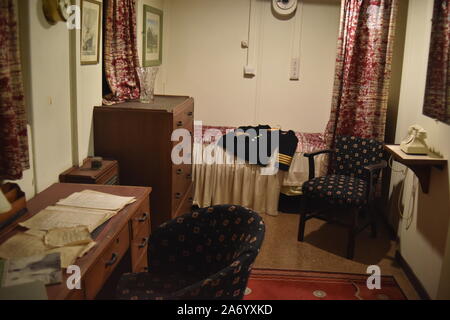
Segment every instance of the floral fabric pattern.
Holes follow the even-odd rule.
[[[397,0],[342,0],[341,13],[341,24],[338,41],[338,48],[331,114],[326,131],[326,141],[328,146],[333,146],[336,136],[356,136],[384,141],[387,106],[387,102],[390,80],[393,43],[395,32],[395,23],[397,8]]]
[[[434,0],[434,8],[429,59],[427,80],[424,107],[424,114],[444,122],[450,123],[450,105],[449,101],[450,73],[450,0]]]
[[[0,3],[0,101],[0,179],[7,179],[16,180],[22,178],[22,171],[29,168],[29,158],[27,128],[27,120],[25,108],[24,94],[18,34],[18,28],[14,2],[13,0],[2,0]]]
[[[139,61],[137,46],[136,11],[136,0],[109,0],[107,3],[105,29],[104,62],[107,81],[112,93],[103,99],[104,105],[110,105],[130,100],[138,99],[140,94],[139,81],[136,68],[140,66]]]
[[[174,300],[225,299],[229,300],[242,299],[253,264],[258,254],[264,238],[265,228],[263,220],[257,213],[239,206],[223,205],[200,209],[192,213],[187,214],[160,226],[151,237],[148,254],[149,260],[149,273],[131,274],[124,275],[120,281],[117,290],[118,299],[131,300]]]

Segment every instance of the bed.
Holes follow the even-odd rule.
[[[235,204],[249,208],[261,214],[266,214],[274,216],[278,215],[278,203],[281,192],[290,195],[296,195],[301,193],[301,186],[308,178],[309,169],[308,161],[302,154],[325,148],[323,134],[317,133],[305,133],[295,132],[299,142],[289,172],[279,170],[276,174],[270,174],[271,166],[267,168],[251,164],[243,163],[224,151],[217,143],[218,139],[229,131],[237,128],[231,127],[220,127],[196,125],[195,129],[193,153],[193,175],[195,190],[194,203],[201,207],[223,204]],[[322,157],[316,157],[316,173],[320,172]]]

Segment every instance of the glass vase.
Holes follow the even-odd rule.
[[[156,76],[159,70],[159,67],[137,67],[136,70],[139,78],[140,86],[140,103],[150,103],[154,102],[154,91]]]

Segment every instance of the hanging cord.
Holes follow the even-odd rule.
[[[410,228],[413,218],[413,212],[416,195],[417,179],[415,176],[413,177],[412,196],[410,202],[410,209],[408,215],[405,215],[401,207],[401,202],[403,195],[405,187],[407,175],[409,170],[406,166],[404,170],[397,170],[393,168],[393,156],[391,156],[388,162],[389,168],[394,172],[403,174],[403,182],[399,194],[397,203],[397,207],[400,218],[406,222],[406,231]]]

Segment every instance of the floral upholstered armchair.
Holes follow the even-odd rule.
[[[127,274],[122,277],[117,288],[117,298],[122,299],[132,300],[221,299],[231,300],[243,298],[252,266],[258,254],[265,235],[265,226],[261,217],[257,213],[239,206],[224,205],[200,209],[185,215],[160,226],[152,235],[149,246],[149,269],[147,273]]]

